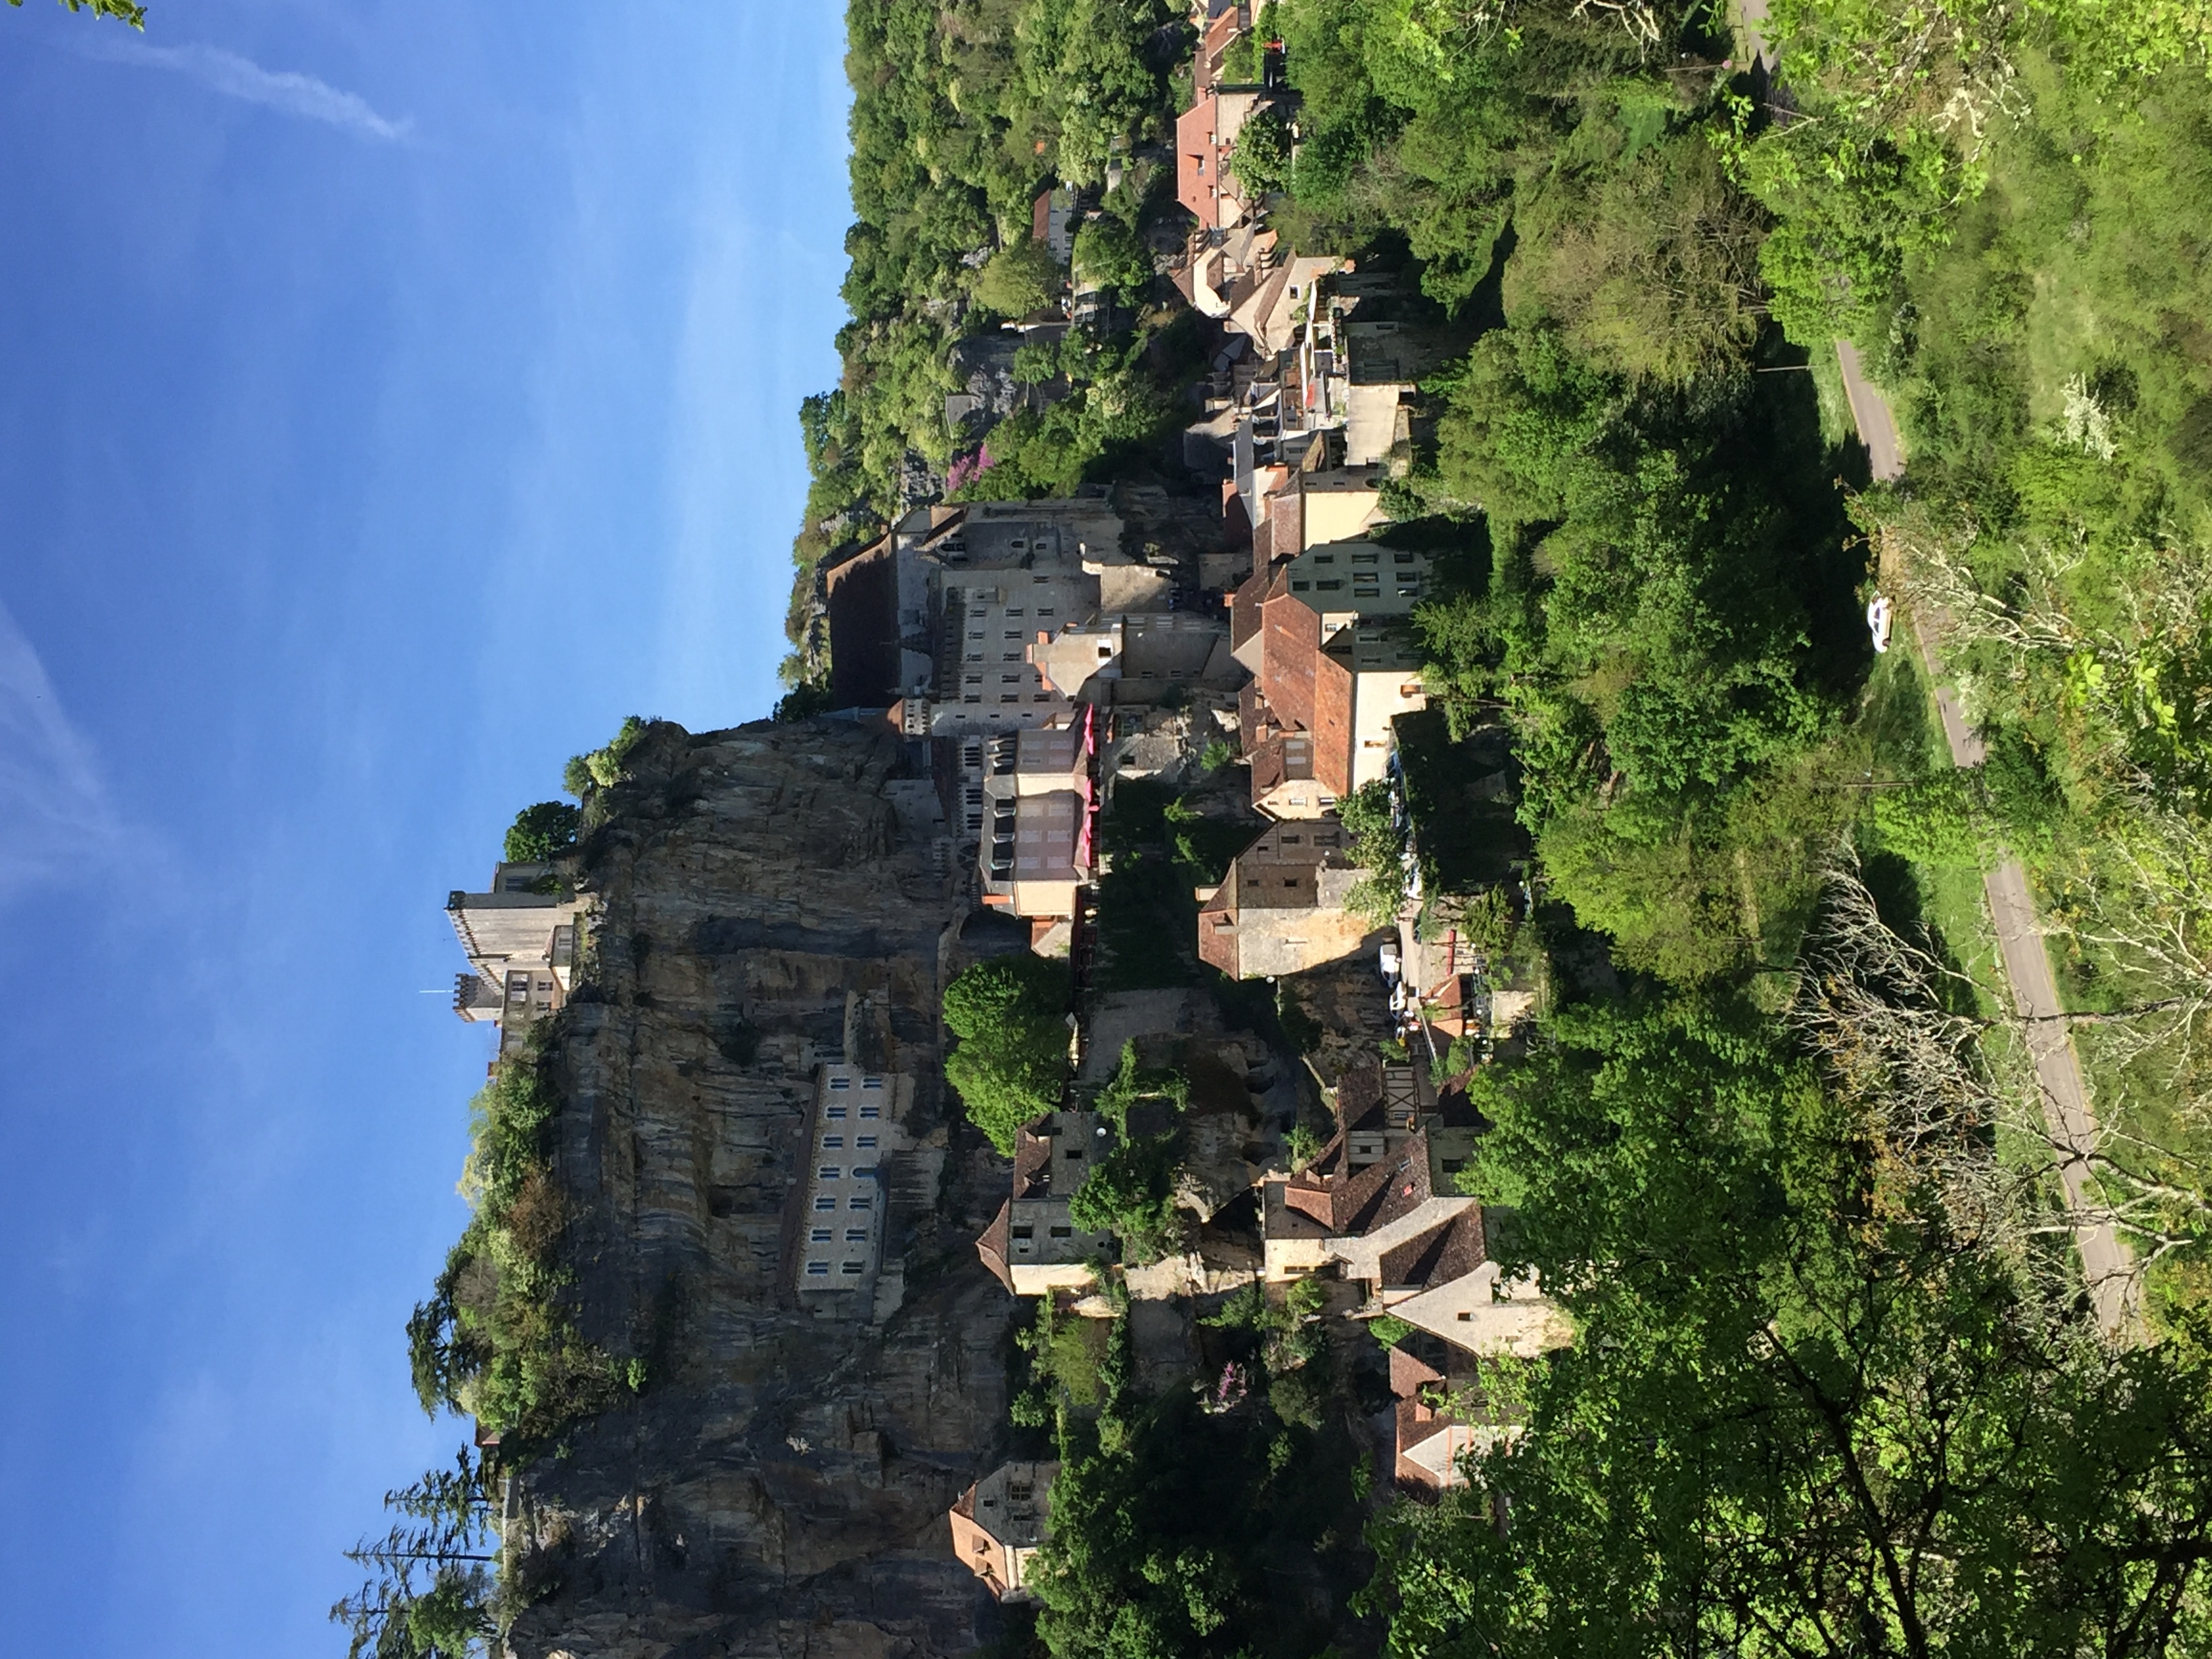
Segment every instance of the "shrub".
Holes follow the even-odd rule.
[[[1069,1216],[1076,1225],[1091,1231],[1110,1231],[1121,1241],[1126,1260],[1139,1264],[1161,1259],[1181,1243],[1181,1229],[1171,1196],[1176,1165],[1171,1136],[1154,1136],[1123,1142],[1094,1167],[1069,1200]]]
[[[1392,1315],[1384,1314],[1369,1322],[1367,1327],[1369,1332],[1384,1348],[1394,1348],[1418,1328],[1408,1322]]]
[[[618,1382],[615,1361],[578,1335],[565,1295],[573,1279],[559,1252],[568,1218],[552,1167],[550,1141],[560,1103],[537,1063],[525,1057],[502,1061],[472,1104],[471,1146],[460,1184],[475,1212],[435,1282],[431,1299],[416,1308],[407,1327],[412,1379],[426,1413],[445,1407],[474,1416],[484,1428],[514,1436],[519,1449],[549,1441],[568,1424],[611,1404]]]
[[[629,776],[623,763],[642,739],[652,721],[635,715],[626,717],[613,740],[584,756],[572,757],[564,770],[564,787],[580,799],[590,787],[611,787]]]

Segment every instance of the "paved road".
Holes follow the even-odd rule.
[[[1736,9],[1740,28],[1745,44],[1771,76],[1777,66],[1778,58],[1764,33],[1769,11],[1768,0],[1740,0]]]
[[[2027,1021],[2027,1044],[2038,1078],[2046,1125],[2070,1208],[2082,1215],[2096,1204],[2087,1159],[2098,1136],[2069,1028],[2064,1020],[2045,944],[2021,864],[2009,860],[1984,876],[1985,895],[2018,1015]],[[2135,1325],[2140,1287],[2130,1254],[2110,1221],[2075,1227],[2075,1245],[2102,1329],[2118,1335]],[[1903,473],[1903,455],[1892,412],[1882,395],[1866,381],[1858,352],[1849,342],[1838,341],[1837,349],[1849,400],[1877,482],[1893,480]],[[1936,690],[1939,715],[1955,767],[1980,766],[1986,752],[1979,734],[1966,722],[1959,698],[1945,679],[1936,643],[1947,618],[1914,615],[1913,630]]]

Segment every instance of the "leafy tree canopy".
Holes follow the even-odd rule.
[[[945,1076],[969,1117],[1002,1153],[1012,1154],[1018,1129],[1024,1123],[1060,1106],[1067,1076],[1069,1039],[1066,1020],[1070,980],[1066,963],[1024,954],[989,957],[970,966],[947,985],[943,1005],[943,1018],[957,1042],[945,1060]]]
[[[580,817],[580,808],[568,802],[549,801],[525,808],[505,834],[502,859],[508,863],[545,863],[575,845]]]

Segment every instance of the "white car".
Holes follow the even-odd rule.
[[[1886,653],[1890,640],[1893,623],[1893,608],[1891,600],[1887,597],[1877,593],[1869,605],[1866,614],[1875,651],[1878,653]]]

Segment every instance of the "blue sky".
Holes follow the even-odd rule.
[[[154,0],[144,37],[34,1],[0,18],[0,1655],[306,1655],[343,1648],[323,1612],[351,1583],[337,1552],[377,1522],[379,1494],[451,1455],[463,1425],[425,1421],[409,1392],[400,1326],[465,1220],[453,1186],[489,1040],[447,1011],[456,956],[442,896],[488,877],[505,823],[633,710],[707,728],[767,712],[804,479],[795,404],[832,382],[846,204],[841,7],[757,0],[501,7],[388,0]]]

